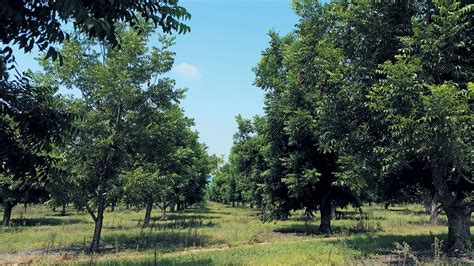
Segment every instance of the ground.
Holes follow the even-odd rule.
[[[371,265],[386,264],[412,264],[416,259],[422,264],[454,263],[467,265],[473,263],[472,256],[450,261],[442,256],[442,242],[447,236],[446,218],[441,215],[438,227],[429,225],[429,216],[422,211],[422,207],[417,205],[407,205],[391,207],[386,211],[381,205],[363,206],[363,215],[350,208],[340,211],[341,219],[333,221],[334,235],[321,235],[317,233],[318,216],[309,226],[305,226],[304,220],[299,213],[295,213],[289,221],[263,223],[259,221],[257,212],[247,208],[231,208],[212,202],[194,206],[181,213],[169,214],[166,220],[160,220],[160,210],[154,210],[154,218],[150,228],[145,229],[141,228],[141,222],[144,216],[144,210],[138,211],[121,207],[105,214],[104,228],[101,242],[103,249],[100,254],[90,254],[85,251],[91,239],[94,225],[89,215],[85,213],[79,213],[71,208],[68,215],[63,217],[46,206],[41,205],[29,206],[26,210],[21,206],[15,207],[11,227],[0,227],[0,264],[35,263],[122,265],[130,264],[157,265],[320,265],[365,264]]]

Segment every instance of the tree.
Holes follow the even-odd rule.
[[[266,179],[266,188],[271,200],[266,206],[276,206],[270,213],[270,218],[286,219],[292,210],[304,209],[308,218],[314,211],[319,210],[321,214],[320,231],[324,233],[331,232],[330,222],[332,209],[335,204],[346,205],[351,201],[357,204],[347,186],[336,175],[338,155],[333,150],[325,149],[319,137],[320,123],[324,122],[318,111],[318,107],[321,103],[325,88],[331,85],[327,72],[336,72],[332,75],[338,75],[338,64],[341,60],[340,54],[337,49],[331,49],[324,41],[318,42],[324,35],[328,22],[322,14],[323,9],[316,5],[310,9],[315,14],[300,14],[303,18],[295,32],[281,38],[274,33],[269,34],[271,38],[270,47],[262,54],[262,58],[256,69],[256,85],[260,87],[266,91],[266,104],[267,126],[265,134],[269,152],[266,157],[270,170],[267,174],[273,177]],[[297,8],[297,12],[305,10]]]
[[[7,227],[10,223],[12,211],[15,206],[20,203],[24,203],[26,209],[26,204],[31,203],[36,203],[40,202],[45,199],[47,195],[46,191],[44,187],[44,183],[39,182],[35,183],[23,182],[20,180],[15,179],[10,176],[6,176],[0,173],[0,201],[4,206],[2,225]]]
[[[67,109],[61,96],[55,95],[56,90],[52,87],[36,88],[32,87],[28,92],[22,91],[25,86],[30,86],[27,81],[18,81],[9,83],[17,94],[6,92],[6,102],[0,100],[0,147],[0,157],[2,161],[0,168],[0,176],[2,176],[2,192],[0,196],[4,206],[4,215],[3,224],[8,225],[13,206],[20,202],[36,202],[40,199],[35,199],[33,195],[38,195],[38,191],[43,191],[49,182],[49,177],[57,171],[54,166],[58,159],[53,152],[54,148],[62,145],[70,138],[74,131],[71,125],[74,115]],[[3,85],[8,81],[0,81]]]
[[[75,0],[56,1],[52,0],[44,1],[37,0],[33,1],[9,0],[4,2],[0,11],[0,25],[4,25],[4,29],[0,35],[0,42],[6,45],[12,44],[17,45],[26,52],[31,51],[35,45],[42,51],[47,51],[46,55],[54,60],[60,55],[53,46],[61,43],[70,37],[64,30],[63,24],[72,22],[74,29],[85,34],[91,38],[106,42],[114,47],[119,44],[117,33],[118,29],[116,23],[121,22],[127,24],[136,30],[141,30],[140,16],[147,23],[152,23],[156,27],[161,27],[166,34],[175,31],[183,33],[190,31],[189,27],[180,21],[190,19],[190,14],[182,7],[178,5],[178,1],[157,0],[153,1],[139,2],[131,0],[117,2],[104,0],[95,1]],[[3,50],[4,59],[9,60],[12,55],[12,49],[7,45]],[[4,70],[6,61],[1,60],[0,70]]]
[[[340,156],[341,174],[360,184],[381,184],[383,188],[398,183],[390,189],[414,190],[418,187],[435,191],[448,217],[448,246],[451,250],[464,251],[471,249],[469,226],[472,191],[471,169],[466,162],[472,142],[467,135],[471,110],[468,106],[469,82],[472,78],[472,68],[468,67],[472,59],[472,26],[469,22],[472,17],[472,5],[451,1],[410,2],[405,11],[395,8],[391,11],[380,13],[380,7],[376,4],[366,6],[382,15],[373,18],[386,19],[395,18],[394,22],[383,26],[389,30],[377,29],[379,24],[353,24],[362,13],[355,12],[361,5],[353,4],[343,5],[344,18],[349,20],[333,24],[343,26],[334,28],[333,45],[343,51],[344,75],[336,78],[340,83],[325,90],[326,99],[320,109],[326,122],[321,124],[323,128],[323,144],[337,151]],[[425,172],[412,178],[406,185],[400,186],[400,175],[410,172]],[[373,52],[358,43],[367,40],[378,40]]]
[[[238,131],[234,135],[234,141],[229,159],[230,163],[234,166],[238,175],[237,185],[244,202],[256,207],[261,208],[263,203],[263,188],[264,182],[263,177],[263,173],[267,168],[264,156],[262,150],[264,146],[264,136],[258,132],[262,132],[264,118],[256,116],[253,120],[244,119],[239,115],[235,118],[238,125]]]
[[[117,47],[84,39],[79,35],[63,44],[61,51],[66,59],[63,65],[57,62],[43,61],[45,72],[45,82],[56,84],[62,84],[67,87],[78,89],[82,94],[82,98],[76,101],[74,108],[81,118],[75,122],[80,132],[71,146],[70,156],[69,160],[76,162],[70,171],[74,178],[75,188],[73,198],[77,207],[86,209],[93,219],[95,224],[93,239],[91,245],[91,251],[98,251],[104,213],[107,202],[107,194],[116,183],[120,172],[124,165],[129,147],[136,124],[130,117],[141,111],[141,103],[144,98],[156,107],[176,101],[180,93],[173,90],[174,81],[165,78],[161,79],[155,77],[171,69],[173,52],[168,51],[171,40],[162,36],[163,48],[153,48],[150,52],[147,47],[146,42],[153,28],[145,25],[141,32],[129,29],[124,25],[119,28],[120,41]],[[142,98],[144,94],[150,96]]]
[[[411,156],[415,156],[425,163],[432,175],[431,180],[439,200],[448,218],[448,245],[453,253],[469,252],[471,248],[470,229],[471,207],[474,187],[469,155],[473,148],[472,138],[469,133],[473,122],[471,101],[473,87],[470,81],[473,74],[468,55],[473,47],[472,35],[473,27],[467,22],[474,5],[461,6],[459,2],[435,1],[435,8],[430,21],[415,20],[414,34],[403,39],[406,53],[397,56],[396,63],[387,62],[380,67],[386,78],[375,85],[370,92],[370,106],[386,126],[391,142],[384,146],[376,148],[384,160],[383,166],[387,169],[398,168],[407,162]]]
[[[15,60],[10,45],[17,45],[26,52],[31,51],[35,45],[48,56],[62,61],[62,57],[53,46],[60,44],[69,37],[63,28],[64,24],[72,22],[75,29],[86,34],[90,37],[106,42],[114,46],[119,44],[117,37],[117,22],[125,23],[136,29],[142,28],[139,17],[143,18],[147,22],[153,23],[155,27],[160,27],[166,32],[178,31],[183,34],[191,29],[180,21],[190,19],[190,14],[175,1],[150,1],[144,2],[126,1],[28,1],[8,0],[3,2],[0,11],[0,24],[4,28],[0,34],[0,41],[5,47],[0,50],[0,158],[2,162],[0,173],[6,176],[10,176],[14,179],[22,179],[26,182],[35,182],[46,177],[53,160],[47,155],[51,145],[55,142],[62,143],[70,127],[71,115],[55,109],[50,103],[57,88],[39,87],[32,86],[27,78],[18,73],[15,68]]]
[[[203,191],[209,174],[207,154],[204,147],[198,143],[198,135],[190,129],[193,124],[193,120],[185,117],[182,109],[177,105],[173,105],[168,108],[142,108],[142,112],[137,115],[137,125],[141,125],[134,132],[133,151],[134,157],[130,166],[123,174],[126,181],[125,190],[129,202],[137,206],[145,205],[146,209],[143,226],[148,227],[153,206],[158,206],[162,211],[163,220],[166,214],[166,208],[181,201],[193,203],[201,200]]]

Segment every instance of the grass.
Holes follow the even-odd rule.
[[[426,264],[434,263],[432,248],[435,238],[442,240],[447,238],[446,218],[442,215],[438,226],[429,226],[429,216],[423,212],[420,205],[407,205],[392,207],[385,211],[381,205],[365,206],[363,215],[350,208],[346,210],[343,219],[333,221],[334,234],[330,236],[317,234],[318,217],[306,228],[300,213],[295,213],[290,220],[273,223],[260,223],[255,211],[243,208],[231,208],[212,202],[190,208],[182,213],[171,214],[164,222],[158,218],[159,214],[156,210],[150,228],[143,229],[140,225],[144,215],[144,211],[127,210],[120,208],[114,212],[106,212],[101,242],[103,249],[101,254],[92,255],[85,252],[91,239],[94,225],[88,214],[69,209],[69,215],[64,217],[44,206],[40,205],[29,207],[26,211],[20,207],[15,208],[13,214],[13,227],[0,227],[0,263],[56,263],[112,265],[140,264],[145,265],[231,265],[307,265],[378,264],[391,261],[400,262],[400,253],[395,250],[395,243],[407,243],[411,252]],[[464,263],[458,260],[449,263]]]

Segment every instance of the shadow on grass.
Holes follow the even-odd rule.
[[[415,210],[407,209],[409,208],[398,209],[395,207],[391,207],[393,208],[383,209],[379,209],[382,211],[392,212],[396,212],[401,214],[412,215],[428,215],[430,214],[422,210],[417,211]]]
[[[150,258],[134,261],[123,261],[103,262],[99,262],[98,265],[144,265],[148,266],[153,265],[160,265],[160,266],[164,265],[168,266],[169,265],[183,266],[208,265],[213,265],[217,264],[210,259],[202,259],[192,258],[188,261],[178,261],[168,258],[159,258],[158,255],[156,259],[152,257]],[[88,264],[82,264],[85,265],[90,265]]]
[[[173,220],[166,222],[162,223],[158,223],[152,222],[150,225],[151,228],[154,228],[158,230],[177,229],[197,228],[204,227],[213,227],[217,225],[214,222],[210,221],[205,221],[202,219],[181,219],[179,220]]]
[[[366,256],[382,254],[391,254],[395,247],[395,243],[401,243],[406,242],[415,253],[424,254],[432,252],[432,245],[436,237],[446,243],[447,239],[447,233],[442,234],[418,235],[411,235],[407,236],[399,235],[379,235],[373,234],[357,235],[345,240],[346,245],[352,249],[360,251]],[[474,237],[472,237],[473,241]]]
[[[160,216],[156,216],[150,217],[150,222],[169,221],[191,220],[209,220],[218,219],[221,217],[213,216],[194,215],[174,214],[170,214],[164,219],[166,220],[162,220]],[[143,222],[143,218],[138,218],[140,219],[131,219],[131,221],[138,222]]]
[[[304,224],[293,224],[289,225],[279,228],[273,230],[274,232],[283,234],[302,235],[323,235],[325,236],[329,234],[325,233],[321,233],[319,230],[319,224],[315,224],[311,223],[311,224],[305,226]],[[344,228],[335,226],[332,226],[332,230],[335,235],[344,231]]]
[[[413,225],[430,225],[429,219],[427,218],[425,219],[421,219],[413,221],[409,221],[406,223]],[[438,217],[436,226],[437,225],[440,226],[446,226],[448,225],[448,221],[447,221],[446,217],[440,216],[442,217]],[[471,221],[471,226],[473,226],[473,224]]]
[[[72,224],[79,224],[81,223],[83,224],[92,223],[82,219],[64,219],[45,217],[43,218],[30,218],[12,219],[11,222],[11,226],[56,226]]]
[[[153,250],[155,249],[159,252],[168,252],[191,247],[202,247],[214,244],[222,244],[218,241],[214,241],[208,236],[200,234],[195,230],[189,230],[185,232],[172,232],[154,231],[144,230],[143,232],[135,235],[131,235],[126,233],[115,234],[104,237],[102,243],[104,247],[109,247],[116,251],[123,250]]]

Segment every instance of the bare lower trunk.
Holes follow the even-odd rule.
[[[99,206],[97,216],[97,220],[96,218],[95,225],[93,239],[91,245],[90,251],[93,252],[95,252],[99,250],[100,240],[101,236],[101,232],[103,223],[103,218],[104,206]]]
[[[88,210],[92,217],[95,223],[95,225],[93,237],[91,244],[90,251],[92,252],[96,252],[99,250],[101,234],[103,223],[103,218],[105,207],[105,201],[104,196],[102,192],[102,189],[99,188],[98,196],[97,209],[97,215],[95,215],[93,211],[89,208]]]
[[[166,206],[163,206],[162,210],[161,217],[162,220],[166,219]]]
[[[461,255],[471,253],[471,239],[470,230],[471,208],[469,204],[459,191],[451,191],[448,186],[446,176],[448,167],[441,162],[435,162],[430,166],[433,170],[433,181],[438,195],[438,199],[442,206],[446,214],[448,222],[448,240],[445,246],[449,249],[448,252],[452,255]]]
[[[323,202],[323,203],[320,209],[321,219],[319,230],[322,233],[330,233],[332,232],[331,227],[331,204],[328,200],[327,202]]]
[[[461,254],[465,254],[471,251],[471,242],[470,227],[471,211],[469,207],[465,202],[457,200],[452,206],[445,208],[445,212],[447,216],[448,222],[448,237],[447,246],[450,250],[453,255]]]
[[[336,207],[337,206],[333,205],[331,207],[331,219],[335,219],[336,217]]]
[[[12,210],[14,206],[15,205],[9,202],[4,202],[3,207],[4,207],[4,211],[2,225],[4,226],[8,226],[10,222]]]
[[[62,205],[61,211],[60,215],[61,213],[61,216],[66,216],[66,205],[64,202]]]
[[[143,227],[148,227],[149,225],[149,223],[151,215],[153,204],[153,200],[152,202],[151,200],[146,203],[146,209],[145,216],[144,220]]]
[[[439,211],[438,206],[438,202],[437,197],[436,195],[432,197],[430,203],[430,224],[433,225],[437,225],[438,219],[438,213]]]

